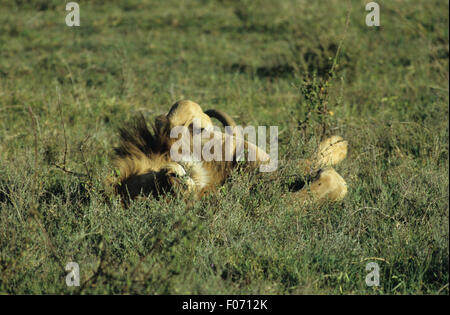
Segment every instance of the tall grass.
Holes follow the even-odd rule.
[[[63,22],[67,13],[61,1],[3,1],[0,14],[0,293],[34,293],[265,294],[448,294],[449,219],[448,62],[448,1],[381,1],[381,27],[372,29],[365,25],[365,3],[360,1],[186,1],[80,1],[81,27],[68,28]],[[104,178],[112,173],[111,152],[117,141],[117,128],[140,113],[150,120],[167,111],[172,103],[183,98],[194,100],[206,108],[224,109],[243,125],[279,125],[280,157],[288,162],[311,155],[321,137],[338,133],[350,142],[349,158],[337,168],[349,184],[349,194],[342,203],[303,207],[282,198],[300,172],[293,161],[279,170],[279,178],[271,183],[257,181],[251,174],[237,172],[219,192],[189,205],[178,199],[137,201],[126,210],[113,195],[105,199]],[[72,260],[80,265],[81,287],[67,287],[65,265]],[[365,282],[367,262],[377,262],[380,267],[380,287],[368,287]]]

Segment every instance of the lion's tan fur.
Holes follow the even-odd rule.
[[[138,119],[135,126],[121,129],[121,145],[116,149],[115,166],[119,173],[115,184],[116,190],[125,200],[132,199],[142,194],[157,196],[176,190],[199,197],[223,184],[237,164],[235,158],[231,161],[192,161],[174,162],[170,156],[170,149],[177,139],[170,138],[170,130],[177,126],[192,128],[194,119],[198,119],[201,128],[207,128],[212,127],[212,120],[195,102],[184,100],[174,104],[167,115],[156,117],[152,133],[148,128],[143,118]],[[293,195],[302,201],[339,200],[347,194],[347,185],[343,179],[331,166],[337,164],[345,158],[347,153],[347,142],[338,136],[333,136],[320,143],[315,159],[305,162],[311,172],[320,169],[318,177],[310,184]],[[257,161],[247,163],[254,168],[269,161],[269,155],[255,145],[241,139],[236,135],[230,135],[215,131],[210,134],[210,138],[202,139],[202,142],[213,139],[219,140],[219,145],[224,146],[226,137],[231,137],[232,151],[236,153],[236,140],[244,141],[244,150],[255,149]],[[227,115],[218,111],[210,110],[206,112],[213,115],[225,124],[234,124],[233,120]]]

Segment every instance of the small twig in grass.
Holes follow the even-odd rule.
[[[64,141],[64,147],[65,147],[64,151],[63,166],[65,170],[66,164],[67,152],[68,150],[66,134],[65,130],[65,126],[64,122],[63,117],[61,102],[61,95],[57,85],[56,87],[56,91],[58,96],[58,105],[59,113],[61,121],[63,131]]]
[[[341,50],[348,31],[348,28],[350,20],[350,16],[351,8],[349,7],[348,9],[345,26],[343,34],[336,51],[335,55],[333,59],[333,63],[328,73],[328,76],[319,91],[319,98],[321,105],[320,112],[324,115],[329,115],[330,113],[328,109],[328,91],[327,91],[330,84],[330,81],[334,78],[335,74],[335,69],[338,65],[338,59],[340,55]],[[321,139],[325,136],[327,132],[327,124],[325,123],[322,127],[322,132]]]
[[[88,141],[91,136],[89,134],[81,143],[79,147],[79,150],[81,154],[83,160],[83,164],[85,168],[88,179],[92,182],[92,173],[87,164],[87,161],[84,155],[84,151],[83,151],[85,143]]]
[[[359,263],[366,262],[364,261],[373,260],[382,261],[386,263],[386,264],[390,264],[389,261],[388,261],[385,259],[381,257],[366,257],[368,258],[361,259]]]
[[[51,255],[56,261],[60,267],[62,271],[62,273],[65,273],[65,269],[64,265],[58,255],[55,247],[50,237],[42,223],[39,217],[39,212],[38,214],[37,209],[34,209],[34,211],[32,211],[32,217],[38,225],[42,233],[43,234],[48,247],[50,249]]]
[[[80,173],[75,172],[68,170],[63,166],[61,166],[55,163],[52,163],[52,165],[68,174],[73,175],[79,177],[88,177],[88,175]]]
[[[83,174],[74,172],[67,169],[67,158],[68,148],[67,139],[64,120],[63,117],[63,113],[61,103],[61,94],[58,88],[58,86],[56,86],[56,92],[58,96],[58,108],[62,127],[64,140],[64,151],[63,162],[62,166],[58,165],[55,163],[51,164],[66,173],[76,176],[81,177],[85,177],[89,178],[90,181],[92,177],[91,178],[90,172],[85,163],[84,164],[86,168],[87,172],[87,174]],[[80,150],[82,154],[83,159],[84,161],[84,156],[81,148],[83,144],[87,141],[88,137],[83,143],[80,147]]]
[[[334,76],[334,70],[337,65],[337,60],[340,54],[340,49],[341,51],[342,46],[347,34],[350,18],[350,13],[351,11],[349,7],[347,14],[346,21],[346,22],[343,35],[337,48],[335,56],[333,60],[333,64],[329,72],[329,76],[330,78]]]
[[[28,111],[32,120],[32,127],[34,138],[34,171],[33,192],[33,197],[35,198],[37,188],[38,174],[38,145],[37,126],[37,122],[34,114],[30,105],[28,105]]]
[[[437,294],[439,294],[444,290],[449,287],[449,283],[446,284],[438,290]]]

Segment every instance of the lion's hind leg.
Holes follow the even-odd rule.
[[[319,170],[317,175],[311,183],[305,185],[302,189],[297,192],[291,193],[291,198],[292,198],[302,203],[309,202],[319,203],[327,201],[334,202],[342,200],[346,195],[348,191],[347,183],[345,181],[333,168],[329,167],[324,169]]]

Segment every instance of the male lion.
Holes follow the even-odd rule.
[[[175,103],[166,116],[157,116],[151,132],[142,116],[136,120],[134,125],[120,130],[120,144],[115,150],[115,157],[114,162],[119,174],[114,184],[115,190],[122,198],[125,203],[139,196],[152,196],[156,198],[162,195],[178,192],[186,196],[192,193],[196,199],[207,193],[211,192],[224,183],[239,163],[237,148],[238,141],[242,141],[245,152],[254,152],[254,160],[245,162],[251,168],[256,168],[270,163],[270,157],[264,150],[245,140],[238,134],[228,134],[215,130],[208,136],[201,138],[201,147],[208,141],[220,146],[231,145],[232,158],[217,160],[174,160],[171,149],[181,137],[171,137],[171,132],[176,127],[186,127],[192,140],[195,121],[201,130],[213,127],[212,118],[216,118],[225,126],[236,127],[235,122],[230,116],[220,110],[207,110],[205,113],[197,103],[187,100],[183,100]],[[311,201],[320,202],[325,200],[336,201],[343,199],[347,192],[347,186],[344,180],[331,166],[337,164],[345,158],[347,153],[347,142],[338,136],[333,136],[321,142],[316,155],[313,159],[303,161],[304,171],[316,175],[310,185],[306,185],[299,191],[292,194],[302,202]]]

